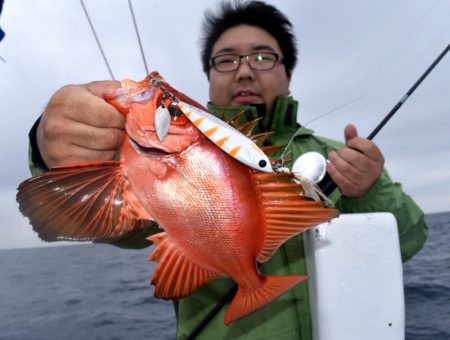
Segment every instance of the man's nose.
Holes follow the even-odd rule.
[[[248,58],[249,57],[241,57],[240,64],[237,70],[236,71],[236,77],[238,80],[241,79],[253,79],[254,77],[254,72],[250,65]]]

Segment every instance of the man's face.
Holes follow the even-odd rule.
[[[224,73],[219,72],[212,67],[209,72],[210,80],[209,96],[212,103],[220,106],[235,107],[247,104],[266,104],[270,113],[272,109],[277,96],[289,94],[289,85],[290,79],[287,77],[285,68],[282,63],[277,62],[274,68],[270,70],[252,70],[249,65],[248,61],[242,58],[240,63],[240,67],[235,71]],[[280,48],[276,39],[264,30],[255,26],[243,25],[239,25],[226,30],[219,38],[214,45],[212,51],[212,57],[228,54],[248,55],[253,52],[273,52],[279,55],[279,60],[284,59]]]

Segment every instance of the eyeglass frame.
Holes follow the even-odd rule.
[[[266,71],[274,69],[277,63],[283,64],[284,60],[279,54],[271,51],[257,51],[244,55],[229,53],[223,54],[210,58],[210,67],[214,68],[217,72],[222,73],[228,73],[237,71],[240,67],[242,58],[245,58],[250,68],[255,71]],[[260,69],[252,67],[249,57],[253,55],[257,55],[259,54],[268,54],[274,56],[275,60],[273,61],[273,65],[269,68]],[[222,71],[218,70],[215,61],[216,59],[225,56],[231,56],[238,57],[238,61],[237,65],[235,69],[226,71]]]

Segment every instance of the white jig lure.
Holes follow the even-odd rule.
[[[225,152],[237,160],[250,167],[263,172],[274,173],[269,159],[265,153],[249,138],[223,121],[213,115],[187,103],[180,101],[178,107],[195,126],[208,138]]]

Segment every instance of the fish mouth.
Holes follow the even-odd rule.
[[[141,145],[137,142],[131,138],[129,138],[131,144],[135,150],[148,156],[156,157],[160,157],[169,156],[175,154],[175,153],[168,152],[162,149],[154,147],[146,147]]]

